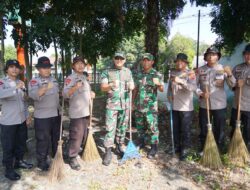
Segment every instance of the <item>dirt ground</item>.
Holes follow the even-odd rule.
[[[112,162],[110,166],[103,166],[100,160],[92,162],[85,162],[78,158],[82,166],[82,171],[77,171],[71,170],[68,164],[67,152],[68,130],[69,121],[67,116],[64,117],[64,130],[63,137],[64,141],[65,177],[62,181],[53,184],[49,182],[47,172],[38,171],[36,167],[31,170],[17,170],[22,176],[21,180],[13,183],[4,177],[4,168],[0,167],[0,190],[73,190],[157,190],[185,190],[208,189],[223,189],[227,190],[250,189],[250,169],[249,164],[241,168],[231,165],[226,155],[222,155],[224,166],[219,171],[215,171],[202,167],[199,163],[199,157],[196,152],[198,142],[197,139],[198,134],[197,121],[194,121],[194,125],[192,131],[193,152],[190,156],[187,161],[179,161],[177,156],[173,157],[169,152],[171,151],[171,141],[169,127],[168,114],[165,109],[160,109],[159,121],[160,139],[159,151],[157,157],[153,160],[149,160],[145,157],[149,147],[140,151],[141,159],[128,161],[122,165],[118,165],[119,158],[114,154]],[[101,157],[103,156],[104,149],[102,144],[103,140],[104,130],[105,97],[95,98],[93,116],[94,135]],[[27,150],[26,159],[36,165],[35,152],[34,128],[28,128],[29,138],[27,145]],[[2,159],[2,151],[0,148],[0,159]]]

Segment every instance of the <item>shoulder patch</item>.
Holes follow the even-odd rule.
[[[66,86],[67,85],[70,84],[71,80],[71,78],[67,78],[65,81]]]
[[[37,80],[33,79],[30,81],[30,85],[32,86],[37,85],[38,81],[37,83]]]
[[[0,80],[0,86],[4,84],[4,82]]]

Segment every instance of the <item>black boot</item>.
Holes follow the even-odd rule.
[[[69,162],[71,169],[78,171],[82,168],[81,167],[79,163],[78,162],[76,157],[72,157],[71,159],[70,157],[70,162]]]
[[[182,149],[184,150],[181,150],[180,156],[180,160],[183,161],[185,161],[187,159],[188,155],[188,150],[186,149]]]
[[[125,150],[124,146],[121,144],[117,144],[116,147],[115,151],[118,156],[123,157]]]
[[[144,137],[142,137],[138,139],[137,144],[137,148],[138,146],[140,150],[141,149],[145,148],[145,141]]]
[[[20,179],[20,175],[17,173],[15,171],[12,167],[6,167],[5,176],[7,178],[13,181],[19,180]]]
[[[148,160],[149,159],[153,159],[155,156],[157,152],[157,144],[151,144],[151,148],[147,155]]]
[[[49,164],[45,161],[39,161],[37,167],[40,171],[48,171],[49,169]]]
[[[104,163],[102,164],[106,166],[110,165],[112,158],[111,147],[107,147],[109,148],[106,148],[106,150],[104,158],[102,163]]]
[[[24,169],[30,169],[34,166],[32,165],[34,164],[28,163],[24,160],[16,160],[14,166],[15,169],[21,168]]]

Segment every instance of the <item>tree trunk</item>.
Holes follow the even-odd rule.
[[[97,88],[96,81],[96,64],[97,62],[96,58],[93,62],[93,66],[94,70],[93,68],[94,76],[94,85],[95,93],[97,91],[96,86]]]
[[[64,52],[62,48],[60,52],[61,56],[61,62],[62,76],[62,80],[64,81],[66,71],[65,73],[65,63]]]
[[[155,66],[156,66],[158,59],[158,52],[159,46],[158,48],[159,34],[159,23],[160,19],[159,14],[159,0],[147,0],[147,4],[146,21],[145,43],[146,48],[146,52],[148,52],[154,55],[155,59]]]
[[[5,63],[4,56],[5,49],[4,44],[4,36],[3,27],[0,27],[1,44],[0,59],[0,76],[1,78],[4,74],[4,70],[3,72],[4,66],[4,61]],[[3,15],[1,13],[0,18],[0,26],[1,26],[3,25],[2,20]]]
[[[56,41],[54,37],[53,36],[53,40],[55,52],[55,60],[54,64],[55,68],[55,77],[57,81],[58,79],[58,63],[57,65],[58,61],[58,53]]]
[[[21,28],[23,45],[22,45],[24,49],[25,67],[26,65],[26,75],[27,81],[31,81],[30,80],[32,76],[32,69],[30,69],[29,56],[29,52],[28,41],[26,39],[26,24],[25,20],[22,20]]]

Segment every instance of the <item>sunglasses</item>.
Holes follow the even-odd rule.
[[[116,57],[113,59],[118,60],[124,60],[124,58],[122,57]]]

